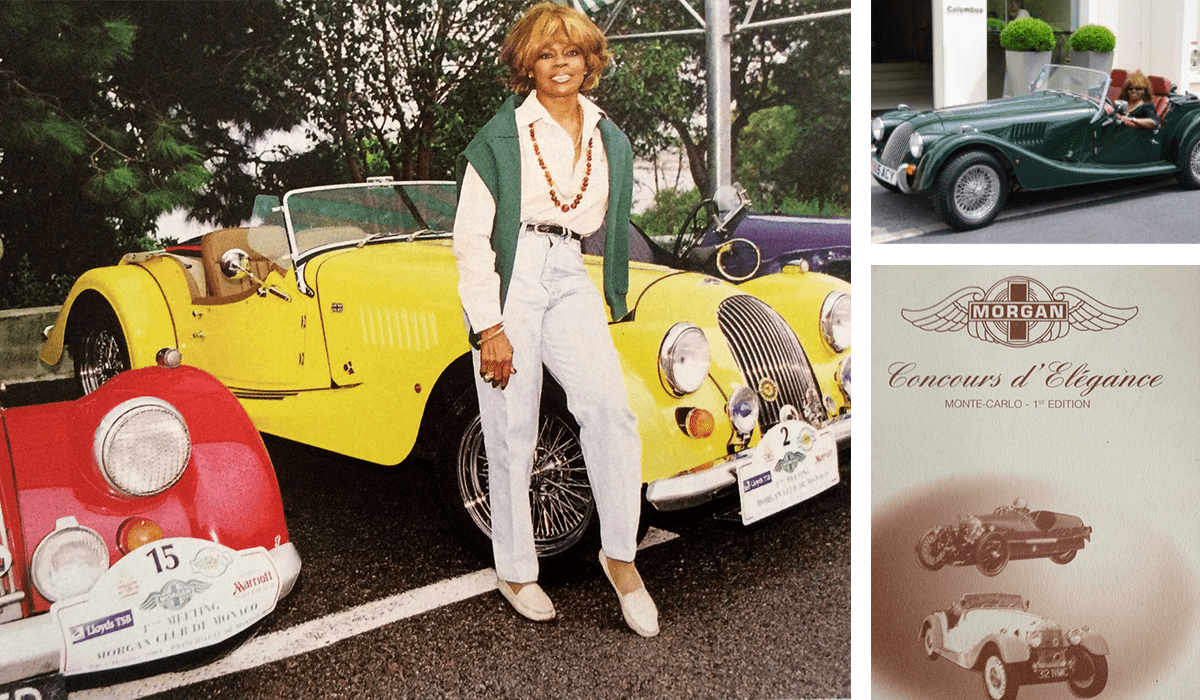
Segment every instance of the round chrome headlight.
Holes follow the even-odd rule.
[[[710,347],[706,336],[702,330],[693,324],[681,322],[674,325],[667,333],[660,348],[659,359],[659,368],[665,385],[674,395],[681,396],[692,393],[699,389],[709,372],[710,364]]]
[[[1043,638],[1042,632],[1039,630],[1035,630],[1029,634],[1028,639],[1029,645],[1036,648],[1042,646]]]
[[[757,392],[746,386],[738,386],[732,393],[729,400],[728,410],[731,421],[738,433],[744,435],[750,435],[757,424],[760,410],[760,404]]]
[[[1068,632],[1067,638],[1069,643],[1074,646],[1081,644],[1083,636],[1082,631],[1078,629],[1073,629]]]
[[[834,352],[840,353],[850,347],[851,341],[851,299],[850,295],[840,291],[833,291],[825,298],[820,313],[819,326],[825,341]]]
[[[844,394],[848,400],[851,399],[851,356],[846,356],[841,364],[838,375],[838,382]]]
[[[909,140],[909,151],[914,159],[919,159],[923,152],[924,141],[919,132],[913,132]]]
[[[93,446],[95,459],[101,473],[109,485],[120,494],[131,497],[144,497],[161,493],[179,480],[189,462],[191,445],[189,432],[183,417],[170,403],[154,397],[138,397],[119,404],[106,415],[96,430]]]
[[[45,537],[36,548],[31,561],[31,572],[34,585],[43,597],[53,603],[87,593],[109,566],[109,551],[103,540],[96,531],[79,525],[74,517],[64,517],[57,522],[55,531]]]
[[[873,141],[877,142],[882,139],[884,132],[884,125],[883,120],[879,117],[877,117],[871,121],[871,133]]]

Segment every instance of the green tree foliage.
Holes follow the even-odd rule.
[[[849,90],[844,94],[830,101],[824,112],[802,112],[791,104],[759,111],[750,118],[741,138],[740,158],[737,163],[736,178],[748,192],[757,211],[795,209],[795,202],[813,200],[818,211],[825,211],[827,206],[833,206],[832,214],[848,215],[849,173],[844,165],[850,148],[848,131],[844,129],[849,117]]]
[[[452,178],[457,155],[508,94],[495,56],[507,30],[527,3],[519,0],[426,0],[419,2],[375,0],[350,4],[339,0],[287,0],[291,33],[282,51],[289,61],[289,83],[305,103],[317,150],[298,163],[282,164],[268,173],[291,186],[298,184],[293,178],[320,175],[322,183],[333,179],[325,166],[333,165],[336,178],[359,181],[368,176],[388,174],[401,179]]]
[[[653,206],[643,214],[632,216],[633,221],[648,235],[654,238],[665,238],[675,236],[679,231],[686,218],[692,210],[701,200],[699,189],[682,192],[672,189],[662,189],[655,194]]]
[[[275,66],[273,27],[283,26],[276,4],[241,2],[162,3],[126,2],[0,2],[0,213],[0,233],[7,251],[0,263],[0,306],[61,303],[66,282],[96,264],[112,264],[120,254],[147,246],[158,215],[185,205],[198,217],[230,220],[230,204],[245,212],[252,200],[252,168],[257,157],[254,143],[271,128],[290,128],[296,120],[283,108],[289,96]]]
[[[732,42],[733,156],[738,177],[750,158],[741,152],[745,132],[758,112],[788,106],[794,108],[804,131],[801,138],[787,138],[795,152],[788,157],[793,165],[810,166],[785,182],[753,184],[794,193],[801,199],[831,199],[848,208],[850,15],[837,16],[746,30],[735,34]],[[687,153],[693,179],[702,192],[711,192],[707,167],[708,136],[707,131],[705,46],[703,36],[684,36],[661,39],[614,42],[616,68],[601,84],[597,97],[640,147],[653,150],[671,139]],[[610,33],[615,35],[689,28],[695,26],[676,3],[636,3],[621,10]],[[847,8],[846,0],[773,0],[756,3],[752,21],[757,23]],[[735,26],[744,18],[751,0],[731,0],[731,13]],[[763,154],[760,146],[753,157]]]

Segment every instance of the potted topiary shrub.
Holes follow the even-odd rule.
[[[1115,35],[1107,28],[1101,25],[1086,25],[1077,29],[1071,36],[1068,43],[1071,50],[1071,64],[1110,73],[1113,63],[1113,52],[1115,48]]]
[[[1000,42],[1006,53],[1006,95],[1023,95],[1029,93],[1031,84],[1036,78],[1042,67],[1051,61],[1051,54],[1055,44],[1054,32],[1050,25],[1042,20],[1028,17],[1011,21],[1000,34]]]

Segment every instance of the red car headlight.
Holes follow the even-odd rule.
[[[154,397],[140,397],[120,403],[106,415],[96,430],[93,446],[95,460],[105,480],[116,492],[129,497],[145,497],[161,493],[179,480],[190,459],[190,434],[182,415],[170,403]]]
[[[71,598],[88,592],[109,566],[109,551],[103,540],[96,531],[79,525],[74,517],[64,517],[57,521],[55,531],[46,536],[38,545],[31,560],[31,572],[34,585],[42,596],[52,602]]]

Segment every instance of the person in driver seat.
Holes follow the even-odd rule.
[[[1118,112],[1116,120],[1124,125],[1136,128],[1147,129],[1157,128],[1159,124],[1157,111],[1154,102],[1154,94],[1149,80],[1140,70],[1136,70],[1127,77],[1118,99],[1125,100],[1127,104],[1123,112]]]

